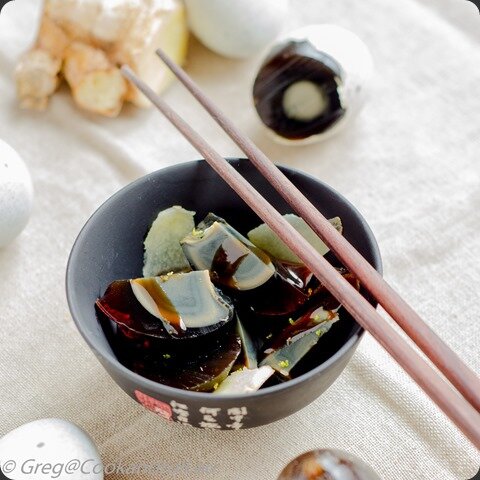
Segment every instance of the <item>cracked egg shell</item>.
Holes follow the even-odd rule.
[[[260,68],[253,85],[253,97],[256,110],[261,120],[279,142],[289,144],[312,143],[334,134],[359,112],[364,102],[369,81],[373,73],[373,61],[368,48],[358,36],[346,29],[333,25],[310,25],[291,32],[273,46]]]

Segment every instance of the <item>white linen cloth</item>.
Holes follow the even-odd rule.
[[[32,172],[37,197],[32,218],[25,232],[0,254],[0,434],[39,417],[58,417],[73,421],[88,431],[100,448],[105,464],[164,463],[163,479],[275,479],[284,464],[301,452],[318,447],[342,448],[360,456],[386,479],[462,480],[473,477],[480,465],[478,453],[459,432],[368,334],[344,373],[322,397],[297,414],[269,426],[240,432],[209,432],[168,423],[137,405],[111,380],[77,332],[67,308],[63,284],[66,262],[76,235],[91,213],[116,190],[147,172],[199,156],[158,113],[127,108],[118,119],[105,119],[80,112],[65,89],[55,95],[46,113],[23,112],[17,107],[12,72],[17,58],[34,39],[40,1],[20,0],[8,3],[0,16],[0,136],[20,152]],[[292,0],[290,28],[310,23],[335,23],[356,31],[372,49],[377,71],[368,104],[358,119],[342,133],[321,144],[288,148],[273,144],[257,120],[250,99],[251,82],[260,58],[240,62],[220,58],[192,40],[187,68],[204,90],[276,161],[316,175],[346,195],[366,217],[378,239],[385,264],[385,276],[473,369],[480,372],[480,187],[480,16],[472,3],[462,0],[363,0]],[[239,152],[178,83],[169,90],[165,97],[225,155],[232,156]],[[155,478],[144,475],[121,476],[118,472],[107,478]]]

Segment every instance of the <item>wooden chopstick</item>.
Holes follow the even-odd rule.
[[[165,116],[204,158],[217,173],[297,255],[313,273],[365,329],[369,331],[416,382],[472,442],[480,450],[480,414],[444,380],[432,366],[424,360],[418,352],[406,342],[403,338],[350,283],[346,281],[326,259],[318,254],[314,248],[292,227],[276,209],[210,145],[183,119],[127,66],[122,66],[122,72]]]
[[[187,73],[170,59],[162,50],[158,49],[156,53],[175,75],[246,155],[254,165],[269,182],[329,247],[349,270],[357,276],[361,283],[422,351],[469,402],[480,412],[480,380],[475,374],[460,358],[422,319],[413,309],[330,223],[304,195],[254,143],[236,127],[233,123],[201,90]]]

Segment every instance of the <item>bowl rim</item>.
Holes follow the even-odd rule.
[[[108,208],[113,200],[126,194],[132,189],[158,175],[173,172],[180,168],[192,167],[207,161],[200,159],[180,163],[162,168],[142,176],[126,185],[105,200],[93,213],[88,219],[80,231],[72,247],[67,263],[65,281],[67,303],[72,318],[79,332],[87,344],[103,365],[104,361],[121,376],[125,376],[133,383],[143,387],[152,392],[164,395],[172,396],[177,399],[211,401],[217,403],[223,400],[232,401],[243,401],[288,391],[309,380],[326,370],[357,345],[365,332],[364,328],[353,319],[356,325],[351,337],[329,358],[315,367],[299,376],[288,381],[253,392],[241,394],[227,394],[216,396],[208,392],[199,392],[184,390],[159,383],[144,377],[132,371],[119,362],[113,353],[106,352],[96,347],[91,339],[89,329],[84,326],[81,313],[76,311],[73,292],[75,288],[74,275],[72,266],[76,257],[80,254],[80,244],[88,232],[91,220],[100,212]],[[374,268],[383,275],[383,264],[378,243],[368,223],[356,207],[338,191],[313,175],[291,167],[277,164],[281,171],[294,177],[299,175],[316,183],[333,195],[339,197],[356,216],[361,224],[368,242],[371,246]],[[247,158],[233,157],[226,157],[227,161],[233,165],[245,162],[251,162]]]

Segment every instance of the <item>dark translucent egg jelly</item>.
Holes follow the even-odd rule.
[[[105,293],[96,303],[97,309],[103,313],[106,317],[118,324],[127,335],[132,338],[141,337],[153,338],[167,342],[174,342],[178,345],[182,341],[186,343],[200,337],[207,337],[225,328],[233,319],[233,306],[226,322],[218,322],[212,325],[199,328],[191,328],[184,330],[180,328],[181,318],[176,308],[156,284],[149,289],[162,315],[168,321],[163,321],[150,313],[140,304],[133,291],[129,280],[118,280],[110,284]],[[150,279],[141,279],[143,285],[148,284]],[[231,300],[222,296],[226,302]]]
[[[227,377],[242,351],[239,337],[235,331],[234,325],[230,324],[222,331],[222,335],[217,335],[204,340],[200,344],[188,342],[180,345],[164,342],[156,338],[147,338],[140,336],[133,337],[131,332],[118,326],[104,317],[102,322],[114,352],[121,363],[134,372],[146,378],[162,384],[182,389],[194,391],[211,391]]]
[[[242,235],[226,224],[235,236],[225,238],[214,253],[209,272],[203,272],[208,282],[208,273],[216,291],[231,313],[226,321],[219,321],[206,327],[180,329],[182,318],[175,306],[153,279],[120,280],[112,283],[97,303],[98,315],[114,351],[121,363],[133,371],[156,382],[187,390],[208,392],[213,390],[235,369],[245,367],[245,349],[235,325],[238,320],[249,335],[259,364],[270,353],[281,350],[294,338],[319,326],[314,319],[314,312],[321,307],[326,322],[338,320],[337,311],[340,306],[338,302],[305,266],[276,260],[254,246]],[[277,372],[264,386],[269,386],[301,374],[324,361],[338,349],[342,336],[331,334],[314,337],[314,345],[306,351],[290,352],[288,375],[273,367]],[[270,277],[259,287],[248,290],[239,290],[234,278],[244,258],[245,246],[259,258],[262,264],[271,268]],[[161,312],[163,320],[149,313],[140,302],[132,288],[132,283],[138,282],[149,294]],[[359,288],[358,280],[341,267],[336,268],[354,287]],[[344,327],[341,321],[333,324],[332,331],[341,331]],[[333,264],[338,264],[332,254],[327,254]],[[168,276],[158,277],[168,282]],[[201,275],[198,270],[190,275]]]

